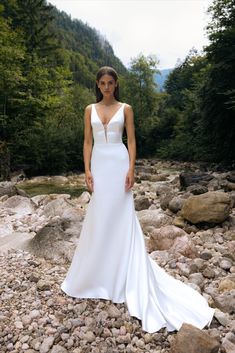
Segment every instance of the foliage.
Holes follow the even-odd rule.
[[[183,63],[171,72],[165,85],[167,94],[161,105],[158,113],[160,117],[159,124],[155,127],[161,140],[156,150],[157,155],[163,158],[177,158],[185,160],[201,160],[221,161],[228,163],[235,159],[235,122],[234,118],[235,100],[235,53],[234,49],[235,41],[235,0],[215,0],[208,10],[211,15],[211,22],[207,27],[210,43],[205,49],[205,54],[201,56],[193,48]]]
[[[0,162],[2,179],[9,179],[11,171],[23,168],[28,175],[61,173],[66,171],[83,169],[83,116],[85,106],[95,100],[94,93],[95,74],[101,64],[106,63],[116,67],[122,72],[126,71],[119,59],[115,57],[111,45],[97,32],[78,20],[72,21],[68,15],[61,13],[51,5],[47,4],[45,0],[1,0],[0,11],[0,141]]]
[[[210,6],[209,11],[212,15],[212,20],[207,29],[211,43],[206,49],[207,58],[211,65],[203,88],[204,94],[201,107],[202,111],[202,119],[203,131],[208,144],[212,147],[216,146],[214,159],[219,160],[223,159],[228,161],[235,159],[235,103],[235,49],[235,2],[231,0],[217,0]]]
[[[157,118],[156,113],[158,105],[159,95],[156,91],[156,84],[154,78],[154,74],[158,72],[157,67],[158,61],[156,57],[152,55],[146,57],[141,53],[131,61],[130,70],[121,84],[124,96],[129,104],[133,107],[135,119],[135,123],[137,147],[138,157],[145,157],[149,156],[153,153],[155,146],[154,136],[152,136],[152,131],[156,123]]]
[[[161,93],[157,92],[154,76],[157,72],[158,59],[153,54],[146,57],[141,53],[132,60],[128,71],[114,53],[112,47],[98,31],[58,10],[44,0],[0,0],[0,171],[2,179],[9,179],[11,171],[23,168],[28,175],[45,174],[55,174],[83,169],[83,116],[85,106],[95,100],[95,76],[99,67],[105,65],[113,66],[119,72],[120,88],[120,100],[130,104],[134,111],[137,146],[137,157],[149,157],[153,156],[186,160],[205,160],[230,162],[235,159],[235,49],[235,0],[214,0],[208,10],[212,18],[206,29],[210,43],[200,55],[194,47],[190,50],[184,61],[179,63],[169,75],[165,85],[165,92]]]

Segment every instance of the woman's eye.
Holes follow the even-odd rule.
[[[113,84],[112,80],[111,82],[106,83],[109,85],[113,85]],[[101,82],[101,85],[105,85],[105,82]]]

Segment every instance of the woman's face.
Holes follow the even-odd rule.
[[[103,96],[107,96],[115,94],[114,93],[116,85],[117,87],[117,82],[111,75],[105,74],[98,80],[100,81],[96,81],[97,83],[97,85],[103,95]]]

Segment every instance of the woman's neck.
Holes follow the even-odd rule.
[[[102,104],[107,106],[112,105],[118,102],[117,101],[115,98],[106,99],[108,98],[104,98],[99,102]]]

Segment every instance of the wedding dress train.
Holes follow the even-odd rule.
[[[145,247],[144,236],[135,210],[132,190],[125,191],[125,180],[129,165],[129,156],[128,151],[122,140],[124,125],[124,102],[105,127],[97,113],[95,104],[92,104],[91,120],[94,142],[91,159],[91,171],[94,182],[94,190],[87,208],[78,244],[76,249],[68,272],[61,286],[62,290],[70,296],[78,298],[99,298],[108,299],[115,303],[126,303],[130,315],[141,320],[143,330],[150,333],[157,332],[160,328],[165,327],[170,331],[179,330],[183,323],[189,323],[199,328],[209,326],[214,314],[214,309],[210,308],[205,298],[194,289],[168,274],[150,257]]]

